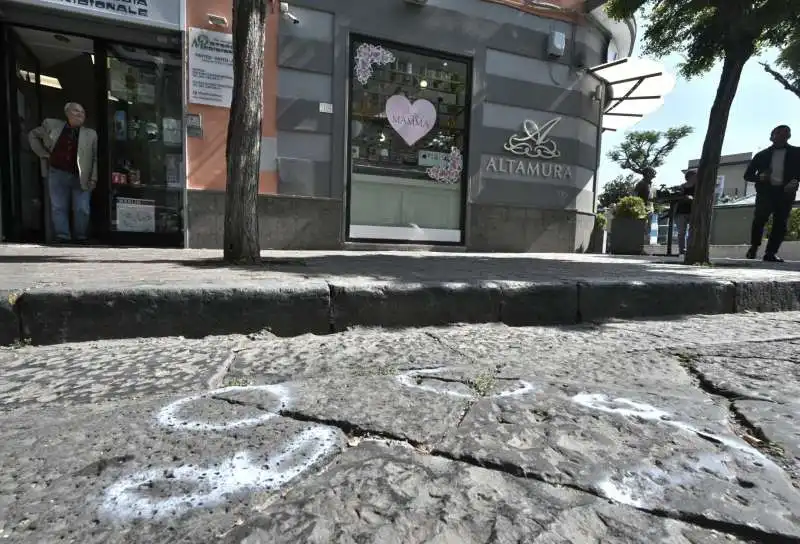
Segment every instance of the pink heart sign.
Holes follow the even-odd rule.
[[[387,100],[385,110],[386,115],[391,126],[410,147],[433,129],[437,118],[436,109],[432,103],[424,99],[419,99],[412,103],[403,95],[394,95]]]

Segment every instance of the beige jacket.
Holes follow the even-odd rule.
[[[97,133],[92,129],[85,127],[80,128],[78,140],[77,163],[81,187],[85,190],[92,190],[96,185],[98,172],[97,165]],[[47,177],[49,169],[49,156],[64,128],[66,121],[58,119],[45,119],[41,125],[30,132],[28,137],[31,148],[41,160],[41,172],[43,177]]]

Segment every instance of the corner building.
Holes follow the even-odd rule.
[[[645,102],[657,108],[665,91],[662,70],[630,62],[636,23],[609,21],[599,1],[563,0],[540,3],[522,0],[299,0],[288,3],[288,14],[270,16],[267,26],[259,208],[262,245],[265,249],[337,249],[359,243],[382,244],[452,245],[471,251],[582,251],[587,247],[594,220],[597,169],[602,131],[624,128],[641,118]],[[224,222],[225,146],[231,91],[231,0],[10,0],[2,7],[4,64],[4,116],[25,110],[24,129],[2,141],[3,237],[11,241],[44,241],[48,231],[44,202],[34,205],[37,180],[21,134],[69,101],[81,101],[100,139],[100,181],[93,197],[93,233],[104,243],[221,248]],[[71,78],[78,68],[60,69],[47,47],[65,45],[58,36],[67,37],[87,76]],[[57,78],[60,92],[42,85]]]

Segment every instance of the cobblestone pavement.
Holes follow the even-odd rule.
[[[720,259],[715,267],[687,267],[679,265],[677,258],[620,257],[582,254],[450,254],[412,251],[406,252],[346,252],[264,251],[265,265],[257,267],[225,267],[219,261],[222,253],[212,250],[180,250],[83,248],[0,245],[0,292],[47,287],[79,288],[180,286],[225,285],[250,286],[269,281],[300,281],[310,279],[334,280],[338,283],[447,281],[454,282],[498,281],[549,281],[591,279],[628,279],[665,280],[707,278],[732,281],[759,280],[800,280],[800,262],[774,264],[755,261]]]
[[[800,542],[800,312],[775,314],[729,315],[563,327],[512,328],[496,324],[401,330],[355,329],[337,335],[279,338],[268,335],[188,339],[170,338],[0,349],[0,541],[51,542],[406,543],[536,542],[540,543],[629,542],[633,543]]]

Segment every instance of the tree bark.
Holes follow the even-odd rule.
[[[263,114],[263,85],[267,0],[233,0],[233,45],[234,67],[233,91],[226,147],[227,175],[224,235],[224,261],[243,264],[260,262],[260,247],[257,203],[260,168],[261,129]]]
[[[762,62],[761,64],[765,71],[769,74],[780,84],[787,90],[791,92],[800,98],[800,85],[796,85],[789,82],[789,80],[780,73],[773,69],[771,67],[769,64]]]
[[[698,171],[697,185],[690,220],[690,231],[685,260],[686,264],[709,263],[709,248],[716,179],[731,106],[737,91],[743,68],[753,52],[751,48],[727,52],[725,57],[716,95],[709,116],[709,122],[702,150]]]

